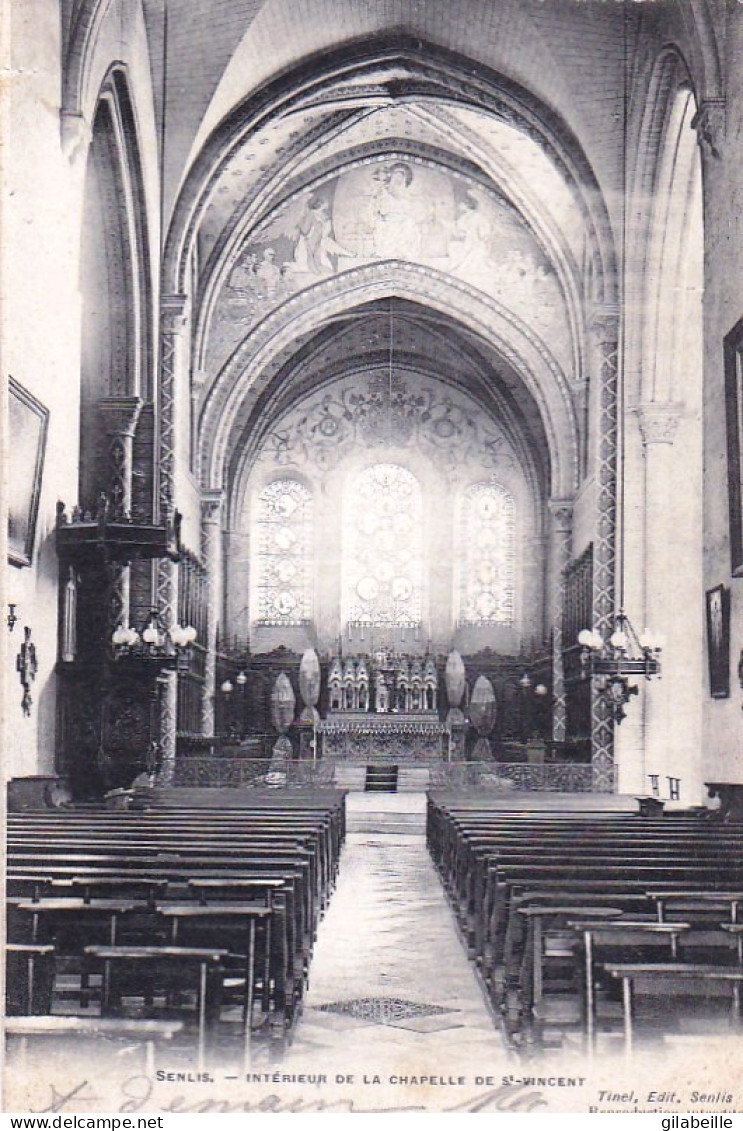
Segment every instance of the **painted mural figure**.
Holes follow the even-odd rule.
[[[253,253],[247,253],[234,269],[230,278],[230,285],[234,290],[251,292],[255,285],[257,266],[257,256]]]
[[[379,258],[399,258],[415,260],[420,256],[420,242],[419,212],[415,195],[412,191],[414,175],[410,165],[400,162],[392,165],[386,172],[376,203],[376,221],[374,235],[375,252]]]
[[[256,277],[264,294],[268,298],[273,298],[278,295],[282,287],[282,274],[280,266],[275,262],[276,252],[271,246],[264,250],[262,262],[256,268]]]
[[[459,203],[453,236],[450,246],[450,255],[451,269],[458,274],[479,279],[492,267],[489,244],[491,233],[491,225],[482,208],[480,199],[470,193]]]
[[[315,198],[307,202],[303,213],[296,226],[296,241],[292,269],[297,272],[321,277],[334,273],[337,269],[337,256],[354,258],[352,252],[342,246],[334,237],[332,222],[327,201]]]

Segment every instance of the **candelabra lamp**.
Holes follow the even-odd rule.
[[[614,718],[618,725],[626,715],[625,708],[631,697],[639,693],[638,686],[629,682],[631,676],[641,676],[648,680],[661,675],[660,655],[663,647],[660,639],[646,629],[642,635],[638,635],[624,611],[620,610],[615,619],[614,630],[607,641],[597,630],[583,629],[578,636],[578,643],[582,646],[581,659],[583,678],[593,678],[598,691],[605,696],[611,707]]]
[[[117,662],[129,661],[135,664],[155,666],[161,669],[189,670],[191,648],[196,639],[197,633],[194,627],[177,624],[167,631],[162,628],[157,610],[152,610],[141,632],[131,627],[121,624],[113,632],[111,639],[113,660]]]

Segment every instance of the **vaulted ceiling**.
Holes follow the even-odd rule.
[[[164,293],[190,292],[193,342],[193,396],[199,423],[200,474],[205,485],[234,482],[257,435],[286,403],[342,372],[367,371],[390,346],[385,311],[397,309],[397,345],[413,367],[467,389],[504,429],[540,495],[576,489],[583,472],[589,373],[587,328],[594,305],[616,301],[623,225],[626,121],[631,111],[632,68],[642,64],[642,34],[656,23],[689,43],[689,60],[708,92],[716,90],[716,46],[705,32],[722,0],[660,0],[652,5],[524,0],[304,0],[299,19],[295,0],[210,0],[207,13],[202,0],[142,0],[160,146],[162,209],[166,238],[163,272]],[[97,13],[116,7],[116,0],[62,0],[62,17],[73,53],[76,29],[95,31]]]

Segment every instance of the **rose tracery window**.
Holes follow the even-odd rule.
[[[257,546],[257,606],[259,623],[281,625],[301,624],[312,619],[312,573],[313,503],[311,491],[302,483],[288,478],[270,482],[262,491],[257,501],[254,529]]]
[[[514,619],[515,527],[514,497],[503,487],[491,482],[479,482],[471,485],[466,491],[462,500],[460,516],[460,625],[512,624]]]
[[[376,625],[418,625],[422,618],[423,534],[422,526],[423,510],[420,482],[409,470],[396,464],[380,463],[366,468],[346,481],[344,497],[343,564],[346,619],[353,623]]]

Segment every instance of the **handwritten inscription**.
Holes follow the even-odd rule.
[[[194,1099],[193,1095],[178,1094],[164,1099],[155,1093],[154,1082],[149,1076],[137,1075],[129,1078],[122,1083],[119,1096],[107,1101],[108,1109],[124,1113],[132,1113],[144,1110],[173,1114],[263,1112],[275,1113],[344,1112],[385,1112],[426,1111],[426,1105],[414,1103],[390,1106],[375,1106],[361,1102],[358,1098],[289,1097],[271,1093],[261,1097],[249,1096],[225,1097],[216,1092]],[[463,1099],[441,1109],[445,1112],[532,1112],[548,1107],[543,1092],[521,1086],[503,1085]],[[101,1102],[92,1083],[85,1080],[62,1092],[51,1085],[48,1106],[37,1109],[38,1113],[56,1113],[93,1107]]]

